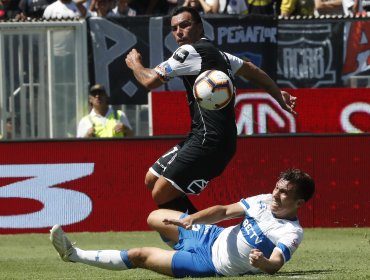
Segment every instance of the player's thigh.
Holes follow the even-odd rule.
[[[214,178],[220,174],[225,166],[225,164],[214,156],[211,152],[200,147],[188,146],[190,147],[183,147],[176,158],[171,162],[163,172],[163,176],[177,189],[184,193],[191,194],[198,194],[206,187],[210,180]]]
[[[160,273],[171,276],[173,276],[172,267],[172,260],[174,255],[176,251],[171,250],[165,250],[160,248],[150,247],[146,247],[142,248],[135,248],[128,251],[128,256],[130,260],[135,267],[145,268]]]
[[[158,232],[164,240],[170,240],[176,242],[180,241],[179,240],[179,234],[178,227],[173,225],[165,225],[163,222],[164,219],[180,219],[180,217],[184,214],[178,211],[166,209],[159,209],[152,212],[151,213],[148,217],[147,221],[149,226],[154,230]]]
[[[153,190],[155,184],[158,179],[157,175],[153,174],[150,170],[146,173],[145,180],[145,184],[148,188],[149,190]]]
[[[177,155],[178,151],[182,148],[183,144],[183,142],[181,142],[167,151],[159,158],[156,161],[149,169],[149,172],[158,178],[162,175],[163,172],[166,168],[169,162],[171,162]]]
[[[174,186],[172,182],[162,176],[161,176],[156,182],[152,191],[152,196],[157,205],[160,205],[168,202],[184,194],[183,193],[183,192]]]

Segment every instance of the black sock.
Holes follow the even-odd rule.
[[[183,195],[181,196],[176,198],[170,201],[160,205],[158,205],[159,208],[164,209],[170,209],[179,211],[184,213],[187,212],[188,214],[192,214],[196,212],[197,212],[197,210],[194,206],[190,200],[187,196],[188,195]]]

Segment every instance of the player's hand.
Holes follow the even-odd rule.
[[[266,259],[261,251],[257,249],[252,249],[249,255],[249,261],[252,266],[258,268],[260,268],[261,265]]]
[[[127,66],[131,69],[133,69],[138,63],[141,64],[142,64],[142,57],[140,53],[134,48],[127,54],[125,61]]]
[[[295,115],[297,114],[295,110],[294,109],[296,105],[296,103],[297,97],[291,95],[287,92],[283,91],[281,92],[284,102],[285,102],[285,106],[282,106],[285,110]]]
[[[166,225],[173,225],[185,228],[185,229],[190,230],[192,227],[192,220],[186,218],[190,216],[188,216],[183,219],[163,219],[163,223]]]

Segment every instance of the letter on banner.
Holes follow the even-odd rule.
[[[7,178],[15,177],[28,178],[24,180],[0,187],[0,198],[24,198],[33,199],[41,202],[44,206],[40,211],[19,215],[14,215],[0,216],[0,228],[40,228],[49,227],[55,224],[67,225],[79,222],[87,218],[92,210],[92,200],[85,194],[77,191],[66,189],[53,187],[53,186],[81,178],[92,174],[94,167],[94,163],[76,163],[70,164],[67,163],[63,164],[0,165],[0,177]]]

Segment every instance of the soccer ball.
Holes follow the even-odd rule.
[[[198,76],[194,84],[193,89],[193,93],[196,100],[202,108],[209,110],[218,110],[224,108],[231,100],[233,96],[233,86],[232,82],[228,76],[224,72],[216,70],[207,70]]]

